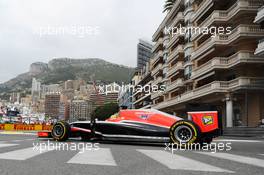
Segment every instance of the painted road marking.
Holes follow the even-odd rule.
[[[37,133],[33,132],[26,132],[12,131],[1,131],[0,134],[7,135],[37,135]]]
[[[237,155],[226,153],[218,153],[202,152],[194,152],[197,153],[202,154],[210,156],[217,158],[225,159],[226,160],[230,160],[236,162],[250,165],[254,166],[263,167],[264,169],[264,160],[262,159],[254,158],[243,156]]]
[[[25,140],[23,140],[11,140],[11,142],[21,142]]]
[[[53,148],[51,149],[47,149],[40,151],[36,149],[33,147],[28,147],[30,148],[21,149],[13,151],[2,153],[0,153],[0,159],[17,160],[25,160],[39,155],[53,150]]]
[[[7,147],[9,147],[19,145],[17,144],[8,144],[0,143],[0,148]]]
[[[165,151],[159,150],[136,150],[164,165],[171,169],[183,170],[196,171],[216,172],[222,172],[233,173],[235,172],[231,171],[214,166],[198,161],[194,160],[181,156],[173,154],[170,153]]]
[[[238,142],[253,143],[259,143],[264,141],[256,140],[241,140],[227,139],[216,139],[212,141],[217,142]]]
[[[72,158],[66,163],[78,164],[82,164],[99,165],[116,166],[117,166],[115,161],[109,148],[101,148],[97,150],[85,150],[84,152],[80,152],[76,154],[73,158]]]

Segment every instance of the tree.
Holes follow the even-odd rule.
[[[166,0],[165,3],[163,13],[167,11],[170,11],[173,7],[174,4],[176,0]]]
[[[93,112],[92,115],[93,120],[95,118],[99,120],[105,120],[107,119],[112,115],[118,112],[119,111],[119,107],[117,103],[107,103],[102,106],[97,107]]]

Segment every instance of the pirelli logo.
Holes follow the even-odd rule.
[[[203,124],[206,125],[214,124],[213,123],[213,117],[208,115],[202,117],[204,118],[201,120],[203,120]]]

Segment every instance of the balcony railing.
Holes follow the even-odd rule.
[[[151,94],[151,98],[152,100],[157,98],[163,95],[163,92],[154,92]]]
[[[209,49],[215,44],[224,45],[228,45],[239,37],[242,36],[255,36],[253,37],[259,36],[263,36],[264,34],[264,29],[262,29],[258,26],[254,25],[245,25],[243,24],[238,26],[234,29],[233,29],[230,35],[218,35],[215,37],[211,37],[209,38],[200,45],[198,47],[192,54],[192,59],[194,59],[198,57],[203,53]],[[204,57],[206,55],[205,53]]]
[[[160,37],[153,47],[152,50],[154,52],[155,52],[157,48],[161,45],[163,45],[163,38]]]
[[[178,45],[177,48],[176,47],[168,57],[167,61],[169,62],[173,60],[179,53],[183,53],[184,52],[183,45]]]
[[[160,83],[161,83],[163,78],[160,76],[158,77],[154,80],[153,80],[152,84],[155,85],[159,84]]]
[[[210,7],[214,6],[213,5],[213,1],[211,0],[204,0],[198,7],[193,17],[192,22],[195,21],[203,12],[203,14],[207,12],[206,11],[210,9]]]
[[[168,92],[173,90],[184,85],[183,80],[184,79],[180,78],[178,79],[173,82],[170,83],[172,84],[170,84],[166,87],[166,91]]]
[[[185,35],[182,33],[178,33],[174,34],[170,34],[170,40],[167,45],[167,48],[170,48],[174,43],[175,45],[176,41],[180,38],[178,37],[182,37]]]
[[[179,12],[175,18],[173,20],[171,25],[169,26],[173,28],[174,27],[179,23],[177,22],[181,22],[179,21],[184,20],[184,17],[183,12]]]
[[[174,66],[169,69],[167,75],[168,77],[172,75],[176,72],[180,70],[183,70],[184,68],[183,64],[185,64],[181,61],[178,61]]]
[[[264,21],[264,6],[262,6],[259,10],[256,17],[254,22],[256,23],[260,23],[260,22]]]
[[[253,6],[253,8],[257,8],[262,5],[263,5],[263,2],[258,1],[246,0],[237,0],[237,2],[227,10],[225,11],[220,11],[220,16],[225,17],[230,15],[234,15],[236,13],[237,7],[240,8],[245,8],[245,10],[250,10],[251,7],[251,10]],[[194,16],[192,20],[193,21],[197,20],[197,18],[203,14],[205,14],[213,5],[213,4],[212,0],[204,0],[199,6],[197,11],[196,11]],[[208,21],[209,18],[210,20],[210,17],[206,19],[203,21]],[[201,24],[200,26],[202,26]]]
[[[158,71],[162,69],[163,65],[164,64],[160,63],[152,70],[151,74],[152,76],[156,74]]]
[[[136,104],[140,102],[146,98],[150,96],[150,94],[146,94],[144,95],[132,103],[135,104]]]
[[[238,90],[244,88],[251,89],[264,89],[264,78],[248,77],[239,77],[239,78],[229,81],[215,81],[211,83],[195,89],[195,90],[190,91],[177,96],[167,101],[151,106],[156,109],[160,109],[171,106],[176,105],[180,103],[195,99],[200,97],[214,93],[226,93],[232,91]]]
[[[194,69],[192,73],[192,77],[190,78],[196,78],[215,69],[222,69],[229,68],[233,66],[238,64],[247,62],[248,63],[264,63],[264,58],[262,57],[258,57],[253,54],[253,52],[249,51],[240,51],[235,54],[229,57],[216,57],[202,65]]]
[[[227,22],[239,12],[244,11],[251,11],[255,9],[257,10],[258,5],[259,7],[259,2],[255,2],[255,1],[252,2],[248,0],[242,0],[244,1],[239,1],[237,2],[227,10],[216,10],[212,12],[212,14],[207,17],[199,26],[200,28],[207,27],[211,26],[214,21],[218,21]],[[199,36],[202,34],[200,33],[196,33],[192,35],[192,40],[194,40]]]
[[[257,48],[255,52],[255,55],[264,56],[264,39],[262,40],[260,40],[260,41]]]
[[[159,51],[154,55],[152,65],[155,65],[160,58],[163,57],[163,51],[161,50]]]

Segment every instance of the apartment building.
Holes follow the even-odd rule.
[[[50,95],[46,95],[45,98],[45,116],[47,116],[53,119],[58,119],[60,112],[59,110],[60,106],[60,95],[56,94],[52,94]]]
[[[153,78],[150,69],[150,65],[152,61],[152,59],[147,63],[146,64],[140,71],[136,71],[134,75],[132,80],[132,84],[134,88],[132,96],[133,108],[137,108],[135,109],[141,108],[145,109],[150,108],[152,103],[151,96],[151,87],[153,83]]]
[[[257,15],[254,22],[261,25],[262,26],[264,26],[264,6],[260,7],[262,8],[259,8]],[[257,48],[255,52],[255,55],[264,56],[264,35],[259,41],[258,47]]]
[[[153,79],[153,84],[163,84],[167,87],[165,93],[151,93],[152,108],[187,117],[186,115],[187,107],[191,104],[209,104],[217,108],[220,113],[222,119],[223,127],[238,127],[242,126],[255,127],[260,124],[260,120],[264,118],[264,58],[263,54],[264,46],[263,42],[264,32],[263,17],[264,12],[263,8],[264,0],[176,0],[174,6],[168,13],[152,37],[155,44],[153,48],[153,57],[150,62],[151,72]],[[223,34],[201,33],[187,30],[183,33],[179,32],[170,33],[170,28],[182,28],[180,27],[191,28],[212,28],[210,27],[229,29],[230,31]]]
[[[98,92],[95,91],[95,89],[91,91],[89,95],[89,99],[93,104],[93,109],[95,109],[95,108],[103,105],[107,103],[117,103],[118,98],[118,94],[119,90],[117,87],[117,84],[113,83],[109,85],[102,85],[100,86],[102,87],[104,86],[104,88],[103,88],[105,92],[100,92],[100,88],[97,86],[96,88]]]
[[[70,112],[69,117],[69,121],[72,122],[79,120],[91,120],[92,107],[92,103],[90,101],[82,100],[73,100],[70,104],[69,110]]]
[[[139,38],[139,43],[137,45],[137,69],[139,70],[143,68],[149,60],[151,58],[152,54],[152,46],[153,48],[152,44],[144,40],[140,39]]]

